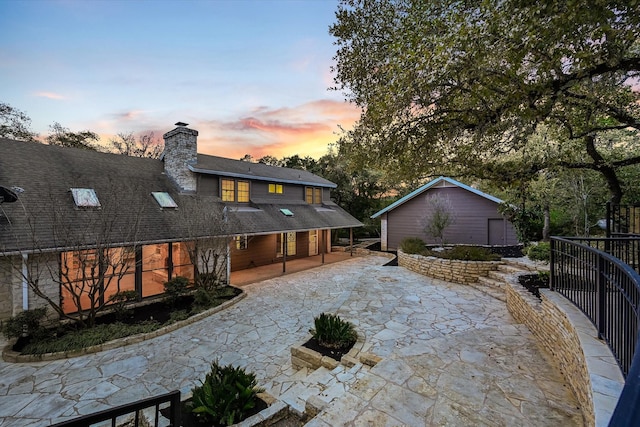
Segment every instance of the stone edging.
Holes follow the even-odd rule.
[[[102,351],[109,350],[145,341],[174,331],[188,325],[196,322],[236,304],[247,296],[246,292],[242,291],[239,295],[215,307],[185,319],[160,328],[154,331],[116,339],[105,343],[88,347],[82,349],[63,352],[46,353],[37,355],[23,354],[11,350],[13,343],[9,343],[2,351],[2,357],[5,362],[14,363],[19,363],[48,361],[71,358]]]
[[[517,321],[525,324],[546,350],[551,353],[559,365],[564,376],[574,392],[581,407],[586,426],[607,426],[624,385],[624,380],[617,363],[606,343],[598,338],[596,329],[585,315],[575,306],[561,295],[548,289],[540,289],[541,299],[536,298],[517,282],[518,273],[507,277],[505,289],[508,309]]]
[[[426,276],[437,279],[460,284],[469,284],[478,282],[478,277],[483,276],[487,276],[489,271],[497,270],[499,265],[504,263],[501,261],[471,261],[444,259],[431,256],[425,256],[414,254],[407,254],[398,248],[398,265],[407,269]]]
[[[357,341],[348,353],[342,356],[341,360],[338,361],[328,356],[321,356],[323,355],[302,345],[291,346],[291,362],[294,369],[308,368],[313,369],[324,367],[330,370],[334,369],[340,364],[344,365],[348,367],[352,367],[359,363],[370,366],[374,366],[383,359],[371,353],[362,351],[365,341],[364,334],[358,333]],[[309,335],[303,342],[306,342],[313,337]]]

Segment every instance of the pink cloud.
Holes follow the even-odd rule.
[[[63,95],[52,92],[48,92],[44,91],[42,92],[38,92],[34,93],[35,96],[44,98],[58,100],[62,100],[67,99]]]

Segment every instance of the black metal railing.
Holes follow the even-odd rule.
[[[112,427],[123,424],[126,418],[126,422],[132,422],[135,427],[152,425],[158,427],[161,415],[160,412],[162,406],[168,403],[168,408],[169,427],[174,426],[176,427],[180,425],[180,391],[174,391],[162,395],[142,400],[114,408],[83,416],[67,421],[61,422],[51,427],[86,427],[107,421],[111,421]],[[153,407],[155,417],[150,424],[149,420],[143,420],[142,411]]]
[[[615,256],[605,250],[617,253],[629,260],[633,261],[638,243],[636,238],[606,239],[572,238],[552,237],[551,242],[551,289],[565,296],[586,314],[596,327],[599,337],[606,341],[618,363],[626,380],[624,388],[612,418],[610,425],[640,425],[640,354],[637,350],[640,340],[638,334],[639,330],[640,276],[637,271]]]
[[[640,235],[640,206],[613,204],[609,202],[606,207],[606,216],[607,214],[606,225],[607,237],[611,237],[625,235]]]

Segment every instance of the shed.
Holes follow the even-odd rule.
[[[444,242],[448,244],[501,245],[513,245],[519,243],[512,223],[499,213],[498,205],[504,202],[500,199],[448,177],[441,176],[424,185],[371,216],[381,219],[381,250],[397,250],[402,240],[407,237],[418,237],[429,243],[438,243],[434,238],[426,234],[424,230],[427,220],[433,213],[433,195],[447,201],[454,216],[454,222],[444,230]]]

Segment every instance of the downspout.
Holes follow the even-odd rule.
[[[28,255],[23,253],[22,258],[22,303],[23,301],[22,307],[25,312],[29,309],[28,284],[28,264],[27,266],[28,259]]]

